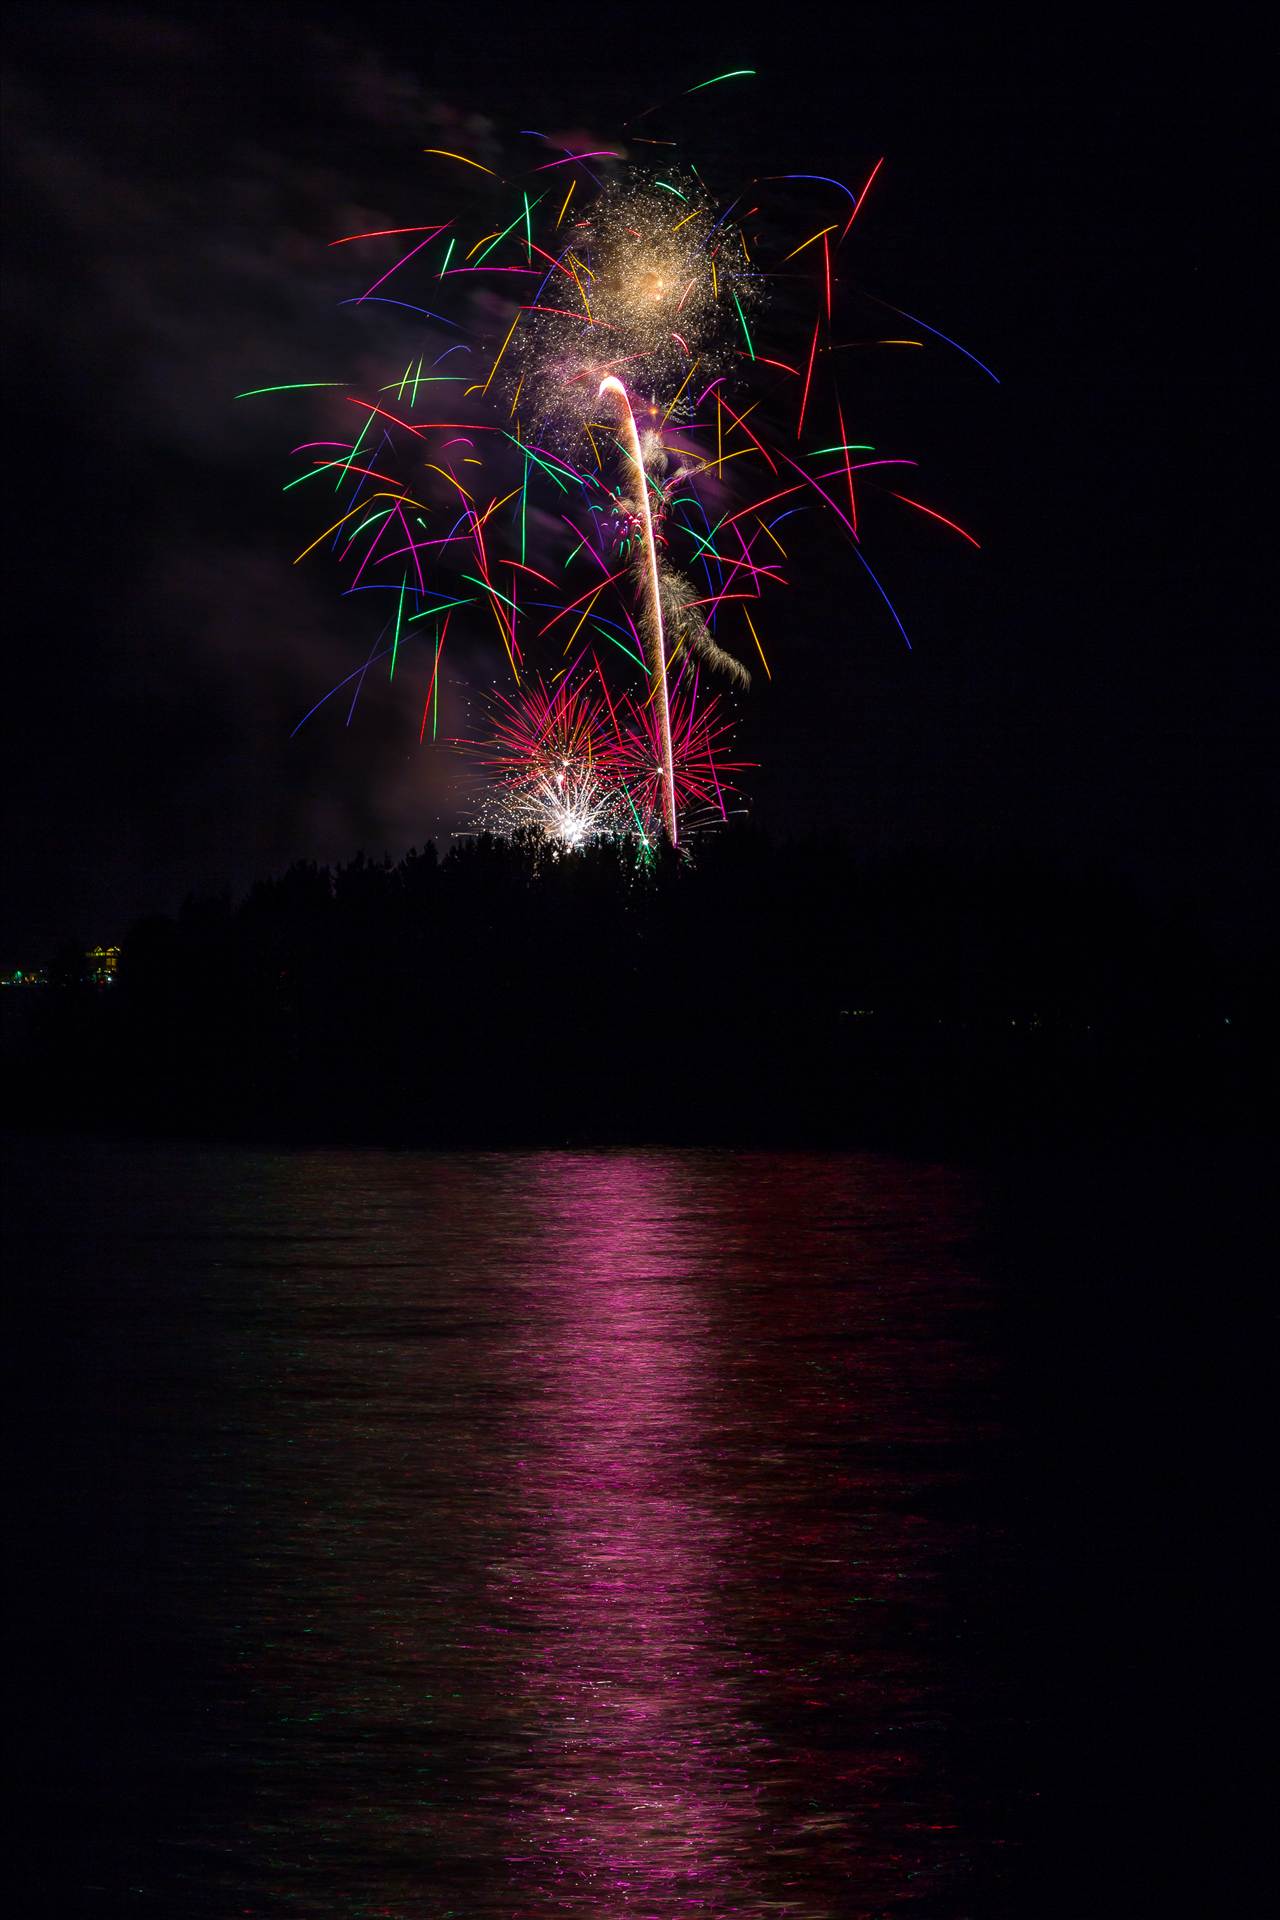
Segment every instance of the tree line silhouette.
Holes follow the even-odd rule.
[[[1247,980],[1230,981],[1191,925],[1147,906],[1120,883],[1029,856],[990,864],[923,853],[871,863],[834,839],[780,847],[749,827],[708,838],[691,857],[610,844],[557,854],[542,839],[469,838],[440,859],[432,845],[394,862],[359,856],[333,870],[302,861],[233,902],[229,895],[189,899],[177,914],[142,920],[125,938],[116,984],[91,990],[69,948],[11,1055],[11,1115],[39,1121],[237,1137],[499,1144],[622,1140],[927,1144],[1169,1119],[1228,1125],[1258,1102],[1267,997]]]

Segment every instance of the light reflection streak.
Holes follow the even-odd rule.
[[[631,1156],[581,1159],[560,1168],[547,1223],[558,1247],[542,1303],[546,1323],[526,1442],[541,1496],[549,1504],[520,1573],[526,1618],[538,1638],[522,1672],[537,1743],[529,1775],[537,1791],[522,1815],[515,1854],[528,1862],[535,1885],[560,1889],[569,1912],[728,1912],[750,1897],[765,1740],[745,1713],[719,1592],[733,1547],[729,1510],[716,1497],[706,1443],[713,1396],[714,1302],[690,1252],[698,1243],[673,1230],[679,1202],[662,1159]]]

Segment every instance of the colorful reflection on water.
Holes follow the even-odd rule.
[[[112,1312],[85,1393],[85,1432],[109,1448],[123,1402],[141,1410],[146,1489],[148,1545],[136,1596],[155,1692],[167,1666],[175,1697],[139,1712],[109,1847],[91,1871],[146,1889],[138,1912],[443,1917],[790,1915],[807,1920],[964,1914],[993,1828],[988,1789],[955,1774],[955,1737],[980,1684],[957,1651],[971,1569],[1001,1550],[973,1495],[992,1436],[984,1290],[964,1257],[977,1199],[962,1175],[870,1157],[648,1152],[470,1155],[154,1153],[99,1150],[75,1171],[92,1239],[65,1212],[43,1228],[51,1267],[74,1238]]]

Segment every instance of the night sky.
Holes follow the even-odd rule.
[[[965,7],[787,7],[770,16],[531,6],[527,12],[360,8],[29,8],[9,22],[5,117],[8,512],[3,956],[33,961],[61,937],[118,938],[139,912],[172,909],[190,888],[238,887],[289,862],[448,841],[467,808],[453,756],[417,747],[420,699],[371,697],[347,729],[337,701],[292,739],[297,719],[368,652],[371,615],[325,570],[290,567],[312,519],[279,492],[305,412],[232,401],[238,389],[403,364],[399,321],[372,328],[337,302],[361,289],[361,264],[326,243],[360,227],[407,225],[451,212],[423,146],[480,146],[527,126],[612,139],[621,120],[727,67],[756,66],[757,81],[706,96],[690,151],[717,186],[789,169],[859,180],[885,154],[847,269],[860,286],[953,334],[999,374],[998,387],[948,349],[867,359],[846,384],[851,420],[920,458],[920,493],[979,534],[981,555],[902,511],[872,517],[867,544],[913,638],[909,654],[854,558],[833,538],[811,549],[800,582],[765,607],[774,678],[745,702],[755,818],[779,837],[833,824],[872,854],[925,844],[964,853],[1028,846],[1075,865],[1117,868],[1152,896],[1184,901],[1233,942],[1255,938],[1269,894],[1275,655],[1254,558],[1266,543],[1247,470],[1254,401],[1243,378],[1261,263],[1249,233],[1250,125],[1262,125],[1263,49],[1214,50],[1182,29],[1028,9],[1018,22]]]

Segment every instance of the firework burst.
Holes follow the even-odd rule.
[[[625,828],[626,797],[619,779],[606,699],[583,683],[572,685],[564,680],[552,691],[535,679],[515,693],[494,695],[491,736],[466,746],[488,777],[479,820],[486,829],[506,834],[532,829],[562,847],[571,849],[620,834]]]
[[[876,160],[856,185],[800,173],[752,182],[725,205],[690,164],[646,170],[621,146],[578,152],[532,135],[538,146],[500,176],[472,155],[428,150],[440,184],[452,173],[493,196],[490,221],[463,216],[337,240],[383,250],[381,265],[350,304],[418,334],[404,369],[371,393],[320,381],[331,409],[328,437],[302,442],[303,471],[287,484],[339,496],[298,561],[328,550],[347,573],[347,593],[375,597],[384,625],[369,657],[345,684],[360,689],[379,660],[393,678],[408,655],[423,705],[419,737],[437,739],[445,644],[472,664],[486,633],[508,685],[491,700],[492,739],[468,745],[492,784],[481,818],[505,831],[534,825],[565,846],[616,833],[681,838],[681,825],[725,816],[733,700],[750,682],[749,661],[772,678],[762,635],[764,601],[791,576],[791,517],[822,518],[870,581],[865,609],[906,629],[864,546],[865,522],[909,510],[940,537],[974,537],[902,484],[916,459],[865,437],[857,399],[837,384],[868,364],[846,347],[932,349],[957,345],[921,320],[884,338],[885,304],[851,287],[845,250],[882,164]],[[812,232],[786,222],[801,198],[816,215]]]
[[[627,701],[624,719],[613,744],[611,759],[616,780],[624,790],[645,834],[655,836],[663,822],[667,788],[674,792],[677,813],[691,829],[726,821],[738,792],[731,777],[751,764],[732,757],[733,719],[722,712],[719,698],[700,699],[696,672],[687,685],[677,684],[670,699],[671,762],[669,774],[662,737],[652,703]]]

